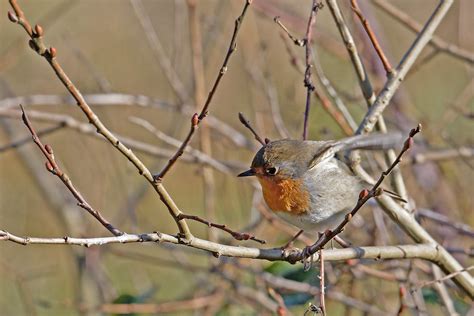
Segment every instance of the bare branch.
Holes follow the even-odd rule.
[[[382,63],[384,67],[388,78],[392,74],[393,70],[391,65],[384,53],[369,22],[364,16],[358,5],[357,0],[351,0],[351,6],[353,11],[357,16],[362,24],[370,39]]]
[[[123,235],[124,233],[112,225],[100,212],[96,210],[84,199],[82,195],[75,187],[67,174],[62,171],[56,162],[51,145],[43,145],[38,135],[34,129],[22,105],[20,105],[23,114],[22,117],[24,123],[31,134],[34,142],[38,147],[46,158],[47,159],[46,166],[47,170],[60,179],[78,202],[78,206],[84,209],[97,219],[102,225],[114,235],[117,236]]]
[[[248,8],[251,3],[251,0],[247,0],[244,6],[243,10],[241,14],[235,21],[234,31],[223,63],[218,74],[213,86],[210,91],[206,100],[205,104],[203,106],[199,115],[193,116],[193,121],[192,126],[182,145],[168,163],[159,174],[154,176],[155,181],[158,180],[157,182],[161,182],[168,171],[173,166],[175,162],[182,154],[187,145],[191,140],[198,126],[202,120],[208,116],[208,109],[210,104],[222,78],[226,74],[228,66],[229,61],[231,56],[236,49],[237,42],[236,44],[237,35],[239,31],[244,18]]]
[[[255,138],[260,144],[265,145],[266,143],[257,133],[251,125],[249,120],[247,120],[242,112],[239,112],[238,116],[240,121],[245,127],[249,129],[254,136]]]
[[[423,25],[417,22],[407,14],[401,10],[392,5],[389,1],[381,0],[373,0],[374,5],[381,9],[392,17],[399,22],[414,32],[417,33],[421,32],[424,27]],[[442,51],[454,57],[467,62],[470,64],[474,64],[474,55],[473,53],[458,46],[454,44],[446,42],[439,36],[434,35],[429,38],[429,44],[433,46],[438,50]]]
[[[154,181],[154,177],[141,160],[134,154],[132,150],[126,147],[102,122],[87,103],[83,96],[66,74],[57,60],[57,51],[54,47],[46,48],[43,39],[44,31],[41,26],[36,25],[34,33],[19,6],[15,0],[9,0],[12,7],[13,7],[18,18],[18,22],[24,28],[30,37],[30,46],[40,55],[46,59],[55,72],[57,76],[72,96],[76,101],[79,107],[88,119],[90,123],[96,128],[98,133],[102,135],[118,150],[134,165],[142,176],[152,185],[162,201],[166,206],[170,214],[174,219],[180,231],[180,233],[184,235],[186,239],[191,239],[192,235],[185,221],[178,221],[176,218],[181,212],[168,193],[165,188],[161,183]]]
[[[259,239],[252,235],[253,234],[237,232],[230,229],[224,224],[217,224],[201,218],[199,216],[193,215],[181,214],[179,219],[187,219],[196,221],[204,224],[210,227],[212,227],[220,229],[228,233],[234,238],[239,241],[246,240],[252,240],[265,245],[266,241],[265,240]]]
[[[302,139],[306,141],[308,132],[307,130],[311,100],[311,95],[314,90],[315,89],[311,79],[313,66],[311,62],[312,56],[312,39],[313,27],[315,23],[316,14],[322,7],[322,3],[318,3],[317,0],[313,0],[309,18],[308,21],[305,38],[305,56],[306,68],[304,78],[304,85],[307,90],[306,98],[306,102],[304,115],[303,132]]]
[[[395,92],[399,87],[405,76],[420,54],[423,49],[430,40],[434,32],[451,6],[453,2],[452,0],[442,0],[437,7],[411,46],[406,53],[397,67],[394,76],[388,79],[383,89],[365,116],[358,129],[356,134],[368,133],[371,131],[383,112],[390,102]]]

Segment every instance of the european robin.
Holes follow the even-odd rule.
[[[353,174],[347,165],[336,157],[337,152],[358,149],[385,149],[394,147],[401,142],[401,135],[395,134],[374,134],[354,136],[335,141],[307,141],[287,139],[272,141],[263,146],[256,154],[252,162],[250,169],[239,174],[237,177],[256,176],[261,185],[264,199],[269,208],[284,220],[306,231],[321,232],[334,228],[341,223],[345,215],[350,212],[357,202],[360,191],[367,186],[361,179]]]

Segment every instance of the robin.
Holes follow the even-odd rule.
[[[335,141],[307,141],[287,139],[272,141],[263,146],[256,154],[252,162],[250,169],[239,174],[237,177],[256,176],[261,185],[264,199],[269,208],[285,221],[306,231],[323,232],[329,229],[334,229],[352,209],[356,205],[360,191],[368,185],[352,173],[348,166],[336,157],[337,152],[358,149],[385,149],[394,147],[401,142],[401,135],[393,134],[374,134],[354,136]]]

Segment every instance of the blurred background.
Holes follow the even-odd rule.
[[[39,0],[19,2],[31,24],[40,24],[45,30],[45,42],[58,50],[58,61],[104,123],[133,149],[153,173],[159,172],[188,132],[191,114],[199,111],[220,69],[232,35],[235,20],[242,11],[244,1],[212,1]],[[8,242],[0,242],[0,315],[75,315],[114,312],[111,303],[137,303],[153,311],[173,315],[247,315],[274,314],[279,308],[288,314],[303,315],[318,288],[317,272],[303,273],[300,265],[220,258],[181,246],[146,244],[112,245],[88,248],[38,245],[24,246]],[[158,231],[175,234],[178,229],[154,190],[120,153],[95,134],[48,64],[29,48],[26,32],[7,19],[8,1],[0,2],[0,228],[18,236],[53,237],[89,237],[108,236],[108,232],[78,205],[63,185],[44,168],[44,157],[29,139],[29,134],[18,115],[18,104],[22,102],[43,142],[52,145],[57,161],[89,203],[123,231],[137,233]],[[243,112],[263,138],[301,138],[306,93],[301,72],[295,64],[304,64],[305,49],[291,44],[273,19],[277,16],[297,38],[304,38],[311,1],[256,1],[250,6],[237,39],[237,50],[210,106],[210,114],[193,139],[191,147],[202,152],[186,153],[163,182],[179,207],[187,214],[194,214],[265,239],[269,248],[284,245],[297,230],[276,220],[267,212],[256,183],[234,176],[248,167],[259,144],[238,120],[238,112]],[[436,44],[427,46],[384,114],[389,129],[406,133],[419,122],[424,126],[417,145],[401,166],[407,185],[422,224],[466,266],[472,265],[473,181],[474,39],[474,2],[467,0],[456,1],[436,32]],[[431,315],[445,315],[438,293],[428,286],[414,294],[399,295],[400,287],[410,289],[413,285],[432,278],[428,262],[414,261],[327,263],[327,308],[331,315],[394,314],[405,304],[402,315],[410,315],[421,305]],[[353,68],[328,7],[317,12],[313,41],[318,70],[312,72],[317,91],[334,101],[318,80],[324,73],[358,125],[367,109]],[[430,0],[358,1],[361,9],[374,28],[388,59],[396,66],[415,38],[415,33],[393,16],[407,16],[414,23],[424,24],[439,2]],[[372,203],[362,210],[342,235],[356,246],[413,243]],[[385,72],[356,16],[351,12],[350,1],[338,1],[377,93],[384,86]],[[337,139],[347,134],[313,95],[309,120],[309,139]],[[229,244],[259,246],[254,242],[237,242],[222,232],[197,223],[189,223],[195,235]],[[471,303],[448,284],[457,312],[466,315]],[[191,61],[197,48],[202,48],[202,71]],[[441,217],[451,224],[432,219]],[[392,276],[383,278],[376,271]]]

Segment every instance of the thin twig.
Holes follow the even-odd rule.
[[[303,129],[302,139],[305,140],[307,139],[307,132],[309,115],[311,100],[311,95],[315,89],[311,79],[313,66],[311,62],[312,54],[312,39],[313,27],[315,23],[316,14],[318,10],[322,8],[322,4],[317,2],[317,0],[313,0],[309,18],[308,21],[305,38],[305,59],[306,67],[304,77],[304,86],[307,90],[306,96],[306,100],[304,116]]]
[[[452,148],[433,150],[414,154],[406,163],[419,164],[424,163],[430,161],[440,161],[454,159],[464,158],[473,159],[474,157],[474,147],[461,147],[457,148]]]
[[[417,209],[417,215],[424,218],[431,220],[443,225],[443,228],[447,226],[452,228],[456,230],[460,233],[467,236],[474,238],[474,228],[467,224],[459,222],[454,221],[448,217],[440,213],[427,209]]]
[[[174,147],[179,148],[182,144],[179,140],[172,137],[164,133],[159,130],[152,124],[148,121],[144,119],[137,117],[133,116],[128,119],[132,122],[142,127],[147,130],[154,135],[159,139],[170,145]],[[210,166],[215,169],[223,173],[231,174],[233,170],[226,165],[199,150],[195,149],[188,145],[185,150],[185,154],[186,153],[194,157],[199,161],[206,161],[205,165]]]
[[[446,284],[442,282],[437,282],[433,285],[438,294],[442,302],[450,316],[459,316],[459,315],[456,311],[454,305],[454,303],[448,292],[448,290]],[[440,268],[434,264],[432,264],[433,277],[436,279],[441,279],[442,277],[442,272]]]
[[[176,218],[181,212],[162,184],[154,181],[154,177],[142,161],[128,148],[105,126],[86,101],[81,93],[66,74],[57,60],[57,51],[55,47],[46,48],[43,39],[44,31],[41,26],[36,25],[34,32],[23,12],[15,0],[8,0],[16,13],[9,12],[8,14],[11,21],[20,24],[25,30],[31,39],[29,42],[32,49],[37,52],[40,56],[44,57],[53,69],[60,80],[75,100],[77,104],[92,125],[96,128],[97,132],[101,134],[135,166],[139,172],[153,187],[175,221],[179,229],[180,233],[187,240],[192,239],[192,235],[185,221],[178,221]]]
[[[165,51],[153,26],[152,21],[145,8],[141,0],[130,0],[137,18],[145,34],[154,57],[157,59],[168,81],[179,99],[181,103],[187,102],[190,97],[187,91],[188,90],[181,81]]]
[[[195,112],[195,105],[189,104],[185,104],[181,105],[144,95],[136,95],[117,93],[108,93],[106,94],[91,94],[83,95],[85,101],[89,104],[96,106],[108,106],[125,105],[127,106],[149,108],[177,112],[187,117],[192,116]],[[71,105],[76,105],[76,101],[69,96],[55,95],[49,95],[30,95],[7,98],[0,100],[0,109],[16,107],[20,104],[28,107],[34,105],[56,105],[60,106]],[[249,140],[245,136],[228,124],[213,116],[207,118],[207,123],[212,129],[231,141],[234,144],[239,147],[253,148]]]
[[[212,88],[211,89],[199,115],[196,114],[196,121],[195,126],[191,128],[182,145],[168,163],[162,170],[159,174],[154,176],[154,181],[161,182],[166,174],[171,168],[182,153],[188,144],[191,140],[198,126],[202,120],[208,116],[208,112],[209,106],[217,89],[222,78],[226,74],[228,67],[228,63],[232,54],[236,49],[237,42],[236,44],[237,35],[239,31],[248,8],[252,1],[251,0],[247,0],[245,4],[241,14],[235,21],[234,31],[224,61],[222,65]],[[193,118],[194,121],[194,115]]]
[[[265,145],[266,143],[257,133],[251,125],[249,120],[247,120],[242,112],[239,112],[238,116],[240,121],[245,127],[249,129],[254,136],[255,138],[260,144]]]
[[[285,25],[280,21],[280,17],[278,16],[276,17],[274,17],[274,22],[278,24],[281,28],[294,44],[301,47],[305,45],[306,41],[305,39],[298,39],[294,36],[293,36]]]
[[[220,224],[214,223],[199,217],[200,216],[192,215],[182,214],[184,213],[180,214],[179,219],[187,219],[196,221],[204,224],[210,227],[212,227],[220,229],[228,233],[234,238],[239,241],[246,240],[252,240],[262,244],[266,244],[266,241],[261,239],[256,238],[254,235],[247,233],[243,233],[234,231],[230,229],[224,224]]]
[[[331,103],[329,108],[323,104],[330,102],[327,100],[321,100],[323,106],[334,118],[338,123],[347,135],[352,135],[355,130],[357,129],[357,125],[347,107],[339,96],[338,93],[334,87],[331,82],[327,77],[320,62],[319,55],[316,49],[314,51],[314,56],[313,60],[316,72],[316,76],[318,77],[319,81],[325,90],[334,101],[334,107]],[[316,88],[315,93],[319,99],[318,94]],[[331,114],[331,109],[335,113]]]
[[[360,56],[356,43],[345,21],[337,1],[333,0],[326,0],[335,22],[339,30],[342,39],[345,44],[359,82],[359,85],[368,107],[371,108],[376,100],[376,97],[368,74]],[[359,176],[370,183],[368,174],[360,166],[360,155],[358,151],[352,151],[350,154],[351,167]],[[400,170],[396,168],[392,177],[395,190],[402,198],[407,199],[407,191]],[[395,159],[396,155],[394,149],[390,149],[385,152],[385,159],[387,164],[389,164]],[[377,123],[377,129],[381,132],[386,134],[387,130],[384,118],[381,115]]]
[[[358,5],[357,0],[351,0],[351,6],[353,11],[357,16],[362,24],[370,39],[383,65],[385,70],[388,78],[392,74],[393,70],[391,65],[381,47],[371,26],[367,19],[364,16]]]
[[[453,2],[452,0],[442,0],[434,11],[421,31],[398,65],[395,73],[392,77],[388,79],[382,91],[377,97],[375,101],[368,111],[360,125],[356,133],[358,134],[369,133],[373,128],[387,106],[403,80],[405,76],[416,60],[425,46],[430,40],[434,32],[446,14]]]
[[[319,92],[315,85],[314,93],[317,99],[321,101],[321,104],[325,110],[336,122],[341,129],[348,135],[352,135],[354,130],[356,130],[357,126],[352,117],[332,86],[329,81],[324,75],[318,59],[314,50],[314,56],[313,60],[318,78],[323,86],[335,101],[337,109],[332,103],[323,93]],[[287,51],[289,55],[291,65],[298,71],[303,74],[305,70],[303,65],[294,52],[293,46],[288,44],[288,42],[283,35],[281,35]]]
[[[62,124],[65,128],[69,128],[85,135],[107,141],[102,136],[98,134],[92,125],[78,121],[71,116],[60,114],[40,112],[32,110],[27,112],[29,117],[33,121],[35,120],[43,122]],[[247,167],[242,163],[227,161],[216,160],[212,158],[207,159],[207,156],[185,152],[183,156],[180,158],[180,162],[195,164],[200,164],[212,167],[219,171],[227,173],[229,172],[233,174],[237,171]],[[152,144],[143,142],[114,133],[115,136],[126,146],[137,152],[143,153],[154,157],[163,158],[168,158],[174,154],[174,151],[158,147]],[[0,109],[0,117],[21,118],[21,110]],[[177,148],[181,145],[180,141],[176,140],[178,143]]]
[[[418,290],[424,287],[434,284],[438,282],[443,282],[452,278],[458,275],[463,272],[468,272],[466,271],[474,270],[474,266],[470,266],[458,271],[454,272],[443,277],[435,280],[425,282],[420,284],[415,288],[411,290],[413,292]]]
[[[417,33],[421,32],[424,28],[424,26],[416,21],[403,11],[392,5],[391,1],[379,0],[373,0],[373,4],[379,8],[399,22],[414,32]],[[446,53],[454,57],[467,62],[474,65],[474,54],[470,51],[462,48],[454,44],[444,41],[440,36],[434,35],[429,38],[429,44],[437,49]]]
[[[52,147],[49,145],[43,145],[38,135],[34,129],[22,105],[20,105],[23,114],[22,118],[25,125],[28,129],[34,142],[38,147],[46,158],[47,159],[46,166],[47,170],[60,179],[78,202],[78,206],[84,209],[97,219],[101,224],[115,236],[122,236],[124,233],[112,225],[100,212],[96,210],[84,199],[79,191],[75,187],[67,174],[62,171],[58,165],[55,159]]]
[[[197,128],[199,122],[197,113],[195,113],[192,117],[191,119],[190,130],[187,136],[173,156],[170,158],[168,162],[159,174],[153,176],[155,182],[162,182],[163,178],[167,173],[173,166],[175,164],[179,157],[183,155],[184,151],[191,140],[192,136]]]

